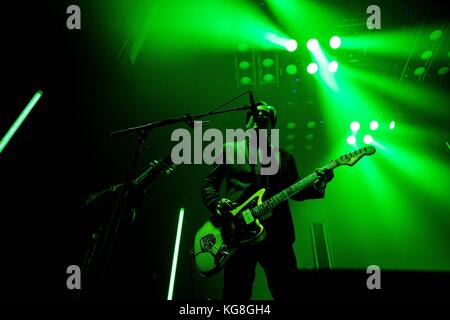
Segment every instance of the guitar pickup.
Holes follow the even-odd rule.
[[[249,209],[248,209],[244,211],[243,211],[242,215],[244,219],[244,220],[247,225],[253,222],[254,220],[254,218]]]

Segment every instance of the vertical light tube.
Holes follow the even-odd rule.
[[[42,95],[44,93],[40,90],[39,89],[36,93],[25,108],[17,119],[0,142],[0,153],[1,153],[20,126],[31,111],[35,105]]]
[[[181,208],[180,210],[178,224],[177,232],[176,236],[174,252],[172,266],[169,286],[167,300],[172,300],[175,280],[176,270],[178,257],[179,247],[181,236],[182,227],[184,214],[184,208]]]

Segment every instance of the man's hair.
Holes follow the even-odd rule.
[[[267,103],[263,101],[260,101],[256,103],[257,108],[266,110],[269,112],[272,125],[272,126],[274,129],[277,121],[277,116],[276,109],[272,106],[267,105]],[[246,115],[245,125],[247,125],[250,120],[253,116],[251,110],[247,112]]]

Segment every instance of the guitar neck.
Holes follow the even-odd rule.
[[[319,177],[315,172],[313,172],[304,178],[298,181],[289,187],[280,192],[268,199],[263,202],[259,205],[253,208],[252,211],[253,216],[262,220],[269,218],[271,214],[272,209],[276,207],[279,204],[288,199],[297,193],[313,184]],[[334,160],[324,167],[328,169],[333,169],[341,165]]]

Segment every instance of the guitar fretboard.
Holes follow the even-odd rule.
[[[269,218],[271,214],[272,209],[282,202],[285,201],[297,193],[313,184],[319,177],[315,172],[313,172],[304,178],[298,181],[289,187],[278,193],[260,204],[252,209],[252,213],[254,217],[263,220]],[[333,160],[326,167],[329,169],[333,169],[340,165],[337,162]]]

